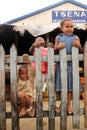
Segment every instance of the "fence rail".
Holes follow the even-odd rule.
[[[72,54],[70,55],[66,55],[66,49],[61,50],[59,55],[54,55],[54,52],[52,48],[48,48],[48,56],[41,56],[41,53],[39,48],[37,48],[35,49],[36,53],[35,57],[33,56],[31,56],[29,57],[31,62],[36,62],[36,94],[36,99],[38,106],[37,104],[36,112],[36,116],[33,118],[36,118],[36,129],[39,130],[43,130],[43,117],[48,117],[48,129],[51,130],[55,130],[55,117],[61,116],[60,117],[60,130],[67,130],[67,116],[70,116],[68,115],[67,114],[67,61],[72,61],[72,65],[73,83],[73,104],[74,112],[72,116],[73,116],[73,128],[80,128],[80,115],[85,115],[84,118],[84,127],[86,127],[87,129],[87,42],[85,45],[84,51],[84,55],[82,54],[78,54],[78,49],[74,47],[72,49]],[[0,130],[6,130],[6,120],[7,118],[11,118],[12,120],[12,130],[19,130],[19,119],[17,109],[17,64],[20,63],[20,64],[23,63],[23,57],[21,56],[17,56],[17,51],[14,45],[15,44],[13,44],[10,50],[10,57],[9,59],[5,59],[5,53],[3,48],[1,44],[0,47],[0,128],[1,126]],[[55,61],[60,61],[61,79],[61,114],[56,113],[55,110],[55,98],[54,91],[55,83],[54,66],[54,62],[57,62]],[[48,87],[49,95],[48,106],[48,110],[44,111],[43,112],[42,99],[42,75],[40,70],[40,66],[42,61],[47,61],[48,63]],[[85,106],[84,108],[80,108],[79,93],[79,73],[78,69],[79,65],[79,61],[84,61],[84,67],[85,87]],[[9,63],[10,65],[10,71],[11,91],[11,112],[6,112],[6,108],[5,89],[5,64],[6,64]],[[26,116],[22,118],[30,118],[32,117]]]

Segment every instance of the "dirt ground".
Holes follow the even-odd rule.
[[[27,130],[36,130],[36,119],[34,118],[25,118],[23,119],[24,118],[20,119],[20,130],[26,130],[27,127]],[[87,128],[84,128],[84,117],[82,114],[80,117],[80,129],[73,129],[72,126],[72,116],[68,116],[67,119],[67,130],[87,130]],[[60,117],[55,117],[55,130],[60,130]],[[43,118],[43,130],[48,130],[48,118]],[[11,119],[8,119],[6,120],[7,130],[11,130]],[[6,102],[6,107],[7,105],[6,109],[7,107],[6,111],[10,111],[11,110],[10,106],[10,102]],[[48,102],[43,102],[43,109],[47,109],[48,107]],[[83,108],[84,107],[84,103],[82,99],[80,102],[80,107]],[[58,106],[60,102],[56,102],[57,104]]]

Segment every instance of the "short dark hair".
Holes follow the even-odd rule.
[[[21,71],[24,67],[28,72],[28,70],[27,65],[21,65],[19,68],[19,76]]]
[[[70,18],[67,18],[63,19],[60,23],[61,28],[62,27],[66,21],[72,21],[72,22],[74,21]]]

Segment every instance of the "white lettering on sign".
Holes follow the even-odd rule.
[[[58,11],[55,11],[55,16],[58,17]]]
[[[81,15],[81,17],[86,17],[86,16],[85,12],[82,12]]]
[[[76,21],[78,20],[78,22],[81,21],[85,22],[83,21],[87,22],[87,11],[75,11],[77,10],[73,11],[69,10],[71,11],[52,11],[52,21],[58,21],[62,19],[62,18],[66,18],[67,17],[71,18]]]

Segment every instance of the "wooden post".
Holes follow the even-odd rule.
[[[80,86],[79,73],[79,68],[78,70],[79,66],[78,52],[78,48],[74,47],[72,49],[72,71],[73,83],[72,81],[73,87],[73,110],[74,108],[73,117],[73,128],[80,128],[80,104],[79,97],[80,89],[79,91]]]
[[[50,33],[46,34],[46,46],[48,46],[49,40],[49,34]]]
[[[61,115],[60,126],[60,130],[67,130],[67,65],[66,52],[66,48],[65,48],[61,50],[60,51],[60,66],[61,80]]]
[[[12,130],[19,130],[19,125],[18,112],[17,106],[18,107],[17,103],[18,105],[17,100],[17,93],[18,95],[17,90],[17,51],[14,45],[13,44],[10,50],[10,68],[11,82],[11,103],[12,117]]]
[[[35,49],[35,55],[36,53],[35,57],[36,71],[36,101],[37,103],[36,107],[37,105],[36,114],[36,129],[39,130],[43,130],[43,116],[42,101],[42,86],[43,86],[42,82],[42,78],[41,65],[41,50],[38,48]]]
[[[4,70],[5,66],[4,67],[5,60],[4,59],[5,55],[4,50],[1,44],[0,47],[0,130],[6,130],[6,120],[5,113],[6,109],[5,100],[5,70],[4,72],[5,68]]]
[[[55,101],[54,92],[55,88],[54,81],[54,50],[52,48],[48,48],[48,86],[49,90],[48,88],[49,92],[49,130],[55,130],[55,110],[54,112],[55,108]]]
[[[84,96],[85,94],[84,99],[84,106],[85,110],[84,121],[84,127],[87,128],[87,43],[86,41],[84,48],[84,78],[85,84],[84,85],[85,89],[84,87],[85,91],[84,89]]]

